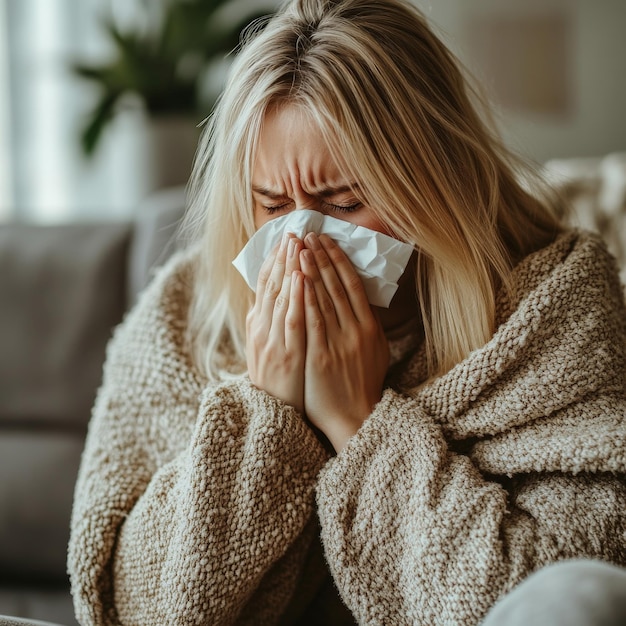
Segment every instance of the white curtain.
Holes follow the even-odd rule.
[[[13,206],[12,177],[10,150],[10,119],[9,100],[7,96],[8,76],[8,50],[6,8],[4,3],[0,3],[0,220],[7,219]]]
[[[127,10],[134,4],[129,0],[112,6],[111,0],[0,0],[0,219],[14,218],[29,221],[51,222],[78,219],[114,219],[129,216],[144,194],[138,159],[136,130],[131,119],[116,119],[105,135],[94,157],[88,159],[82,153],[79,140],[80,130],[96,96],[93,88],[74,75],[70,64],[77,60],[103,61],[111,51],[100,29],[99,20],[104,10]]]

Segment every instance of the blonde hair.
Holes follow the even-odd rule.
[[[189,339],[196,364],[209,378],[218,379],[227,374],[218,346],[226,336],[241,363],[245,364],[245,316],[254,296],[230,263],[254,232],[251,174],[261,126],[268,107],[287,104],[301,107],[314,121],[350,179],[358,181],[361,198],[398,237],[415,245],[419,254],[416,288],[421,308],[430,376],[442,374],[490,339],[495,329],[495,304],[498,290],[509,285],[511,269],[518,260],[553,239],[560,226],[546,202],[520,184],[519,163],[505,148],[478,112],[477,95],[463,76],[459,64],[413,5],[403,0],[295,0],[285,4],[271,20],[245,34],[246,41],[234,61],[226,88],[203,134],[192,178],[187,227],[197,232],[200,248],[189,315]]]

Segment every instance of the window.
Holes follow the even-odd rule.
[[[111,219],[129,216],[136,205],[145,194],[145,186],[138,163],[138,130],[131,119],[115,119],[93,158],[87,158],[82,152],[79,139],[82,124],[96,97],[92,87],[73,74],[70,64],[75,60],[105,58],[110,49],[100,29],[99,20],[103,10],[128,11],[134,3],[106,0],[0,0],[0,219],[15,218],[28,221],[53,222],[74,219]]]

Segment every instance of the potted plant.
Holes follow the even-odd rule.
[[[178,149],[193,154],[197,140],[197,126],[210,112],[221,87],[211,89],[210,72],[234,51],[239,41],[241,31],[248,23],[264,14],[248,3],[240,10],[241,2],[236,4],[229,0],[141,0],[142,20],[132,29],[121,29],[110,16],[103,18],[102,23],[114,47],[114,55],[108,63],[97,64],[75,63],[72,68],[81,77],[97,85],[100,91],[99,99],[89,115],[81,135],[82,148],[87,155],[92,155],[100,143],[103,132],[117,114],[132,102],[139,102],[158,142],[166,143],[162,148],[152,145],[147,149],[152,159],[172,151],[172,138],[187,142],[190,146]]]

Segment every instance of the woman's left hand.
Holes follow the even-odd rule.
[[[355,434],[381,398],[384,379],[389,365],[389,348],[380,320],[369,303],[361,280],[347,256],[329,236],[310,233],[304,240],[306,248],[300,252],[301,269],[305,276],[305,313],[307,342],[305,364],[305,412],[311,423],[323,432],[337,451],[343,448],[348,439]]]

